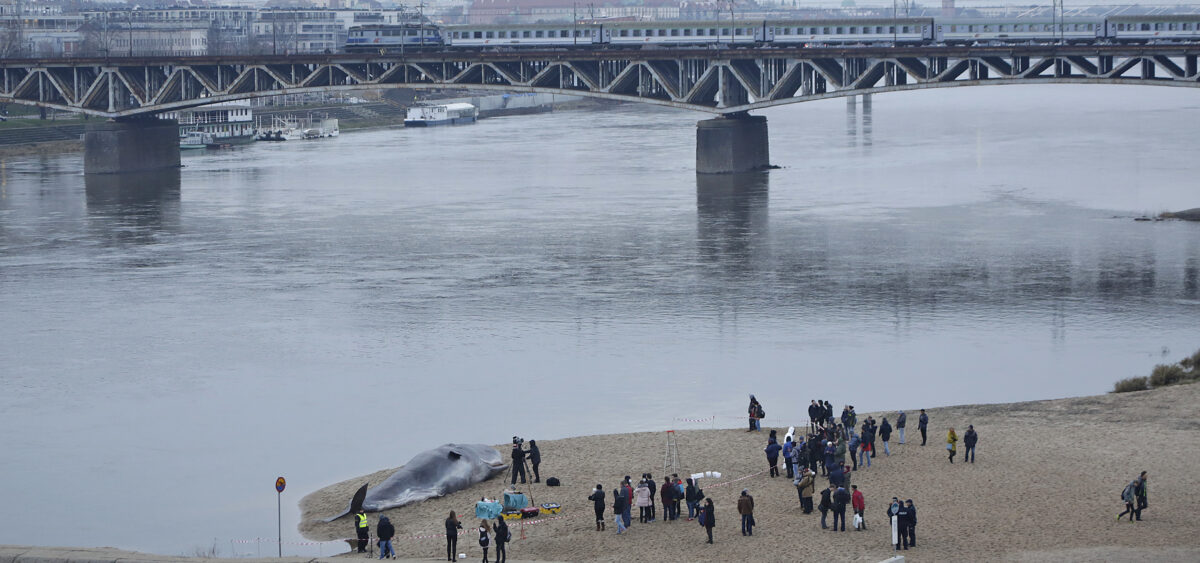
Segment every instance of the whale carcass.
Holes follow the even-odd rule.
[[[329,522],[356,512],[361,508],[368,512],[376,512],[448,494],[486,480],[508,468],[501,454],[490,446],[479,444],[447,444],[420,453],[376,487],[368,489],[368,484],[364,484],[353,496],[347,511],[325,520]]]

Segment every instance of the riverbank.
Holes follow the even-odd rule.
[[[908,443],[900,446],[893,435],[892,456],[880,455],[871,468],[853,472],[853,482],[866,494],[868,531],[837,533],[820,530],[820,514],[802,515],[793,486],[783,478],[768,478],[763,450],[767,435],[738,429],[689,429],[685,423],[678,427],[679,454],[686,471],[720,470],[724,478],[701,484],[716,506],[715,545],[705,545],[702,528],[688,521],[637,523],[624,535],[596,532],[592,506],[585,498],[597,482],[609,490],[624,476],[648,472],[662,479],[663,432],[590,436],[538,442],[543,455],[542,476],[562,479],[563,487],[531,486],[534,501],[562,503],[563,513],[524,528],[525,537],[510,548],[514,556],[536,559],[615,561],[664,559],[778,561],[804,553],[844,561],[880,561],[894,554],[885,522],[885,503],[894,496],[913,499],[919,511],[918,547],[903,554],[912,560],[935,561],[969,557],[987,560],[1042,561],[1139,560],[1194,561],[1200,556],[1200,516],[1183,493],[1200,487],[1200,473],[1193,469],[1200,460],[1200,384],[1124,394],[995,405],[970,405],[931,409],[929,444],[921,448],[915,412],[910,410]],[[475,524],[473,502],[482,496],[498,497],[508,480],[497,478],[439,499],[370,516],[372,525],[384,514],[396,525],[400,556],[431,557],[442,551],[441,522],[450,510],[458,511],[469,531]],[[353,490],[364,482],[378,483],[395,469],[386,469],[316,491],[301,501],[301,533],[313,540],[331,540],[352,532],[349,518],[326,524],[318,519],[344,511]],[[1142,470],[1149,471],[1149,504],[1141,522],[1113,521],[1123,507],[1118,494]],[[960,435],[973,423],[980,434],[977,463],[948,463],[945,447],[946,430],[953,425]],[[744,487],[755,497],[758,526],[752,539],[739,535],[735,500]],[[764,422],[800,424],[800,404],[790,410],[760,394],[771,416],[792,410],[798,415],[790,420],[767,418]],[[480,555],[472,533],[458,545],[471,558]],[[895,412],[888,413],[867,413],[894,421]]]
[[[21,126],[0,128],[0,157],[12,156],[61,154],[78,152],[84,150],[81,139],[87,120],[72,119],[55,121],[22,120]],[[402,127],[406,114],[406,107],[393,102],[383,101],[363,104],[291,106],[274,109],[256,109],[257,119],[269,121],[271,116],[303,115],[326,116],[339,119],[339,127],[342,132],[387,128]],[[499,108],[480,110],[480,119],[541,113],[610,107],[619,103],[606,100],[578,99],[544,106]]]

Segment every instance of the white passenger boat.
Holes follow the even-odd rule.
[[[335,137],[340,135],[339,120],[332,118],[315,118],[311,115],[305,118],[291,116],[285,117],[273,116],[270,125],[259,124],[259,132],[258,141],[281,141]]]
[[[452,103],[441,105],[428,105],[409,108],[404,123],[406,127],[424,127],[444,125],[451,125],[475,123],[478,117],[478,109],[474,105],[467,103]]]

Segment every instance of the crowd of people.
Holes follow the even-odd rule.
[[[878,421],[869,415],[861,419],[853,406],[847,404],[836,418],[830,401],[814,400],[810,403],[808,431],[786,435],[781,445],[776,430],[770,430],[764,450],[768,465],[767,473],[771,479],[785,474],[795,487],[803,515],[820,511],[820,529],[841,532],[847,531],[847,515],[852,517],[851,530],[867,531],[867,496],[852,482],[854,472],[870,469],[879,453],[892,456],[890,443],[894,433],[898,445],[905,444],[907,412],[897,412],[894,425],[885,415]],[[609,492],[598,483],[587,498],[593,503],[596,532],[607,530],[606,512],[610,509],[617,534],[625,533],[632,525],[632,508],[638,507],[638,524],[681,520],[698,521],[711,545],[716,524],[715,504],[692,478],[681,479],[678,474],[664,475],[659,483],[650,473],[643,473],[636,485],[628,475]],[[885,509],[895,551],[916,548],[917,508],[913,500],[893,496]],[[489,551],[494,547],[495,563],[506,562],[506,545],[513,537],[502,516],[493,524],[481,519],[477,530],[484,563],[489,563]],[[1120,495],[1126,509],[1115,516],[1140,521],[1148,503],[1147,472],[1143,472],[1125,486]],[[528,451],[514,438],[512,482],[525,481],[524,461],[529,457],[533,463],[533,482],[541,481],[537,471],[541,455],[532,439]],[[742,536],[753,536],[756,525],[754,496],[744,487],[736,502]],[[381,517],[377,529],[380,558],[396,558],[391,542],[396,530],[386,517]],[[445,522],[447,560],[455,561],[459,531],[464,528],[452,510]],[[963,449],[962,463],[974,463],[979,434],[971,424],[961,438]],[[360,510],[355,516],[359,553],[364,552],[370,535],[366,514]],[[750,431],[759,430],[766,411],[752,394],[748,410]],[[949,463],[954,464],[960,438],[952,426],[945,437]],[[917,418],[922,447],[928,442],[929,415],[922,408]]]

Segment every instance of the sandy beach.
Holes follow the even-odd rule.
[[[910,413],[907,444],[899,445],[893,434],[891,457],[880,453],[872,467],[854,472],[852,480],[865,494],[868,531],[822,531],[819,512],[803,515],[791,480],[767,477],[764,449],[769,428],[806,427],[808,397],[789,407],[759,391],[769,415],[760,434],[743,429],[691,429],[683,422],[676,428],[683,472],[720,471],[724,477],[700,483],[716,506],[715,544],[708,546],[697,522],[661,520],[647,524],[634,523],[625,534],[617,535],[610,521],[606,532],[596,532],[592,504],[586,497],[598,482],[610,491],[623,476],[649,473],[662,479],[665,432],[602,435],[538,442],[543,456],[542,477],[557,476],[564,486],[527,485],[535,503],[561,503],[562,513],[513,530],[519,538],[508,548],[511,558],[523,560],[586,561],[716,560],[777,561],[815,558],[842,561],[881,561],[895,555],[885,520],[886,503],[894,496],[913,499],[919,511],[918,547],[902,553],[911,561],[939,561],[967,559],[1021,561],[1200,561],[1200,516],[1187,493],[1200,489],[1200,385],[1185,385],[1144,392],[1008,404],[960,406],[930,409],[929,445],[921,448],[915,412],[921,405],[903,406]],[[508,484],[507,474],[444,497],[370,516],[372,530],[380,515],[388,515],[397,528],[396,548],[401,557],[437,559],[444,555],[442,520],[455,509],[470,532],[478,523],[472,507],[481,496],[498,497]],[[302,534],[316,541],[352,536],[350,518],[326,524],[318,520],[343,511],[353,491],[364,482],[377,483],[396,469],[390,468],[321,489],[302,500]],[[1149,472],[1149,506],[1140,522],[1115,521],[1121,489],[1142,470]],[[976,463],[961,463],[961,449],[953,465],[946,460],[945,435],[951,425],[961,434],[972,423],[980,434]],[[755,497],[757,526],[753,537],[741,537],[735,499],[744,487]],[[481,556],[473,531],[460,539],[459,546],[472,562]],[[895,412],[858,413],[861,421],[867,414],[895,421]],[[845,401],[829,396],[838,412]]]

